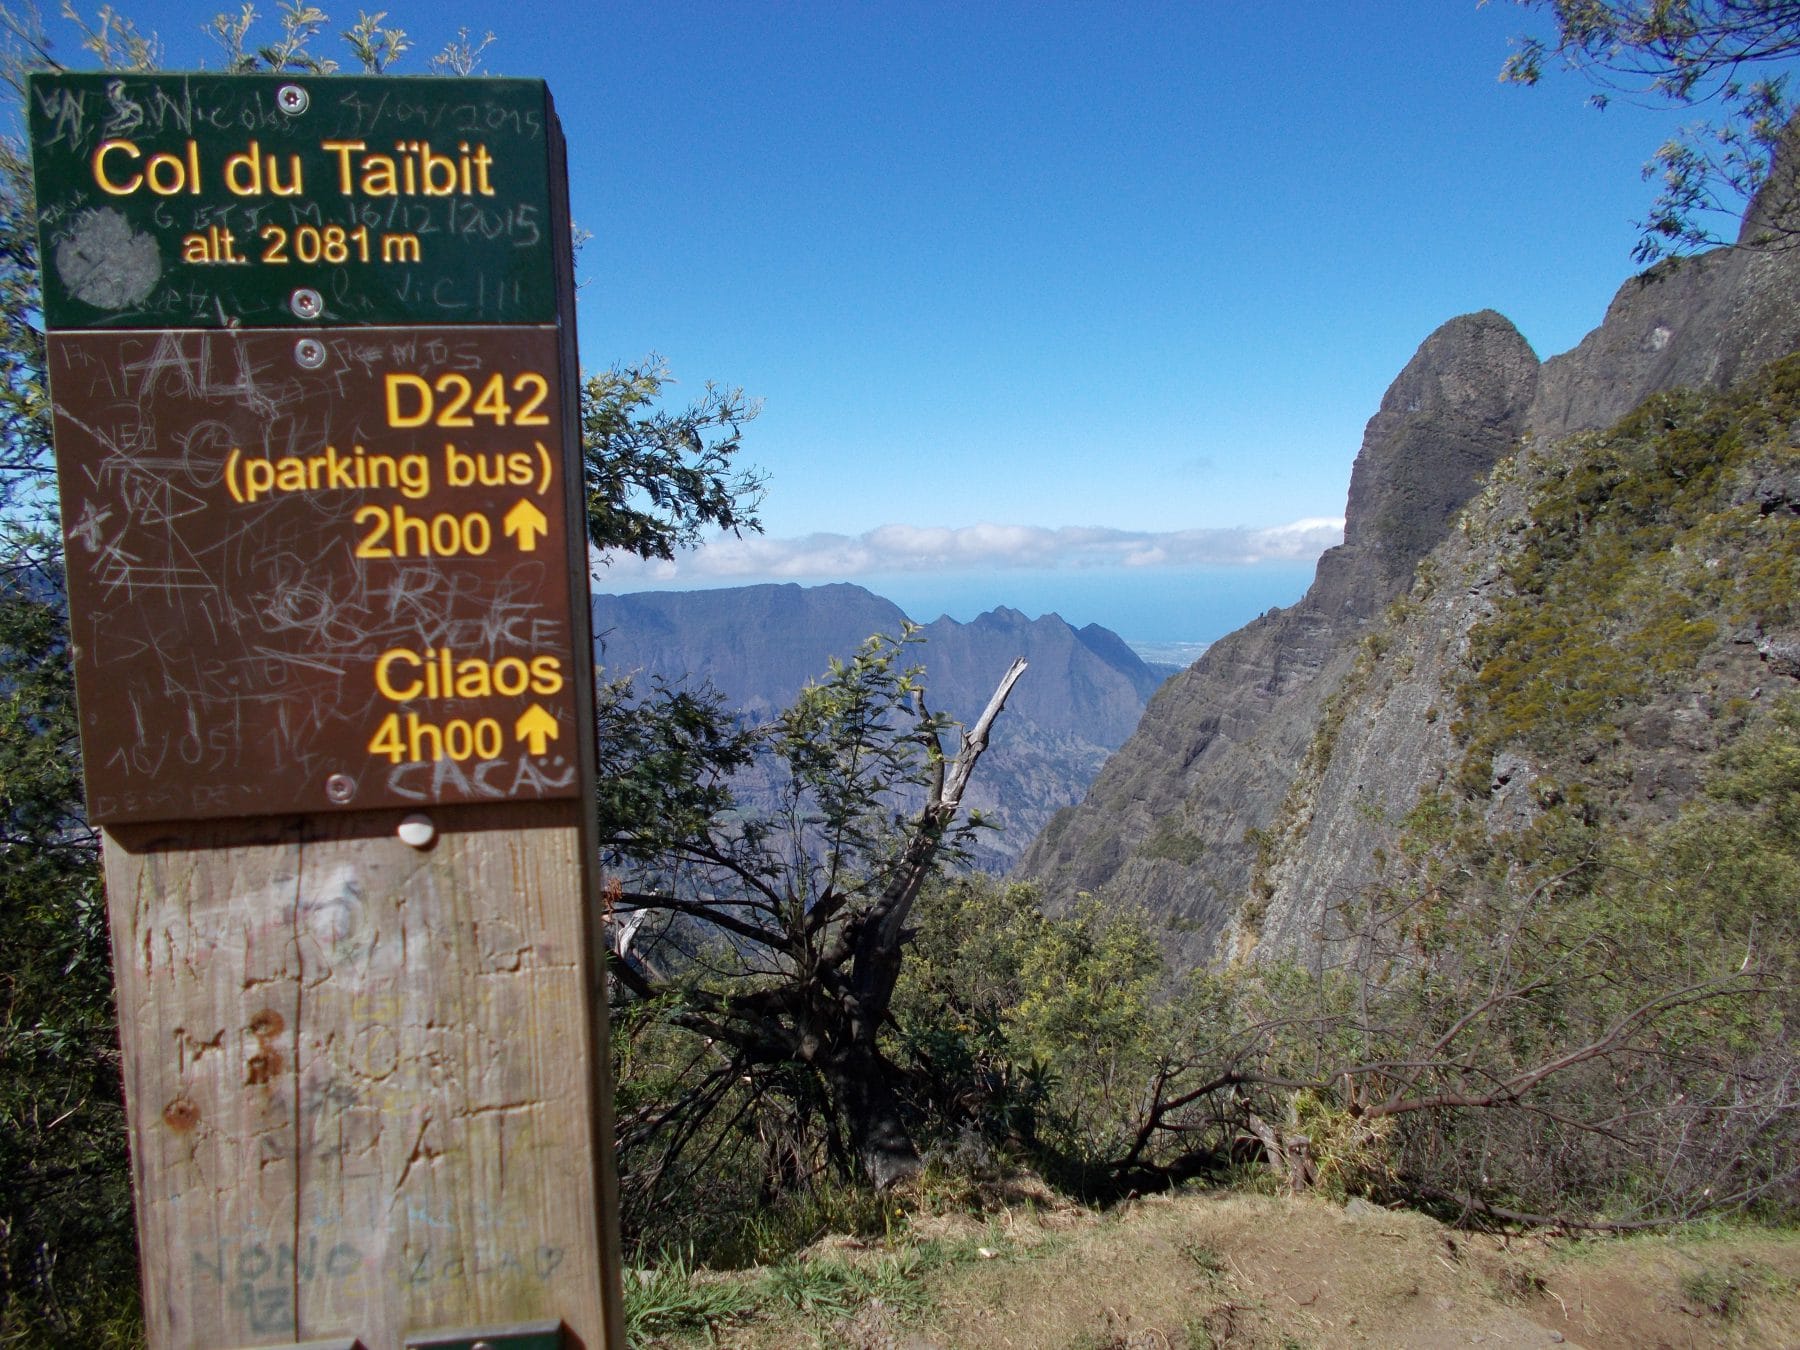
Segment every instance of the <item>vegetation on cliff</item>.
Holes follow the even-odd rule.
[[[1266,1049],[1250,1061],[1261,1078],[1310,1077],[1313,1100],[1356,1121],[1394,1120],[1366,1182],[1377,1192],[1453,1202],[1461,1211],[1625,1226],[1717,1209],[1791,1205],[1800,1142],[1793,1021],[1800,948],[1792,899],[1800,880],[1800,699],[1791,650],[1800,562],[1800,459],[1791,432],[1800,416],[1800,358],[1789,358],[1729,393],[1658,395],[1610,431],[1528,451],[1501,471],[1465,520],[1472,559],[1500,559],[1490,612],[1467,633],[1467,655],[1443,700],[1456,709],[1457,763],[1388,829],[1377,882],[1335,906],[1309,972],[1289,974],[1319,1028],[1342,1040],[1300,1075]],[[1337,726],[1355,717],[1409,626],[1431,621],[1425,598],[1434,586],[1484,586],[1480,571],[1441,577],[1435,565],[1370,638],[1315,741],[1316,771],[1331,759]],[[1315,780],[1301,777],[1286,815],[1302,817]],[[1294,844],[1294,831],[1264,840],[1269,853]],[[1280,978],[1272,965],[1246,977],[1265,986]]]
[[[1658,395],[1610,431],[1525,450],[1498,469],[1449,549],[1426,561],[1414,589],[1370,630],[1324,711],[1276,827],[1256,835],[1259,887],[1243,899],[1239,963],[1191,975],[1153,1004],[1108,1062],[1139,1073],[1138,1088],[1106,1099],[1129,1109],[1082,1117],[1087,1133],[1035,1154],[1049,1174],[1149,1184],[1263,1164],[1293,1187],[1423,1205],[1467,1222],[1536,1222],[1609,1229],[1662,1224],[1721,1210],[1790,1217],[1800,1160],[1800,1065],[1792,1033],[1800,949],[1792,898],[1800,885],[1800,697],[1794,628],[1800,541],[1800,356],[1726,393]],[[1379,840],[1372,881],[1332,898],[1308,944],[1270,954],[1253,941],[1272,873],[1306,838],[1318,791],[1348,735],[1401,682],[1417,679],[1426,721],[1450,720],[1451,759],[1404,813],[1365,821]],[[1434,594],[1486,596],[1468,630],[1438,633]],[[1443,675],[1414,671],[1414,653],[1436,642],[1458,653]]]

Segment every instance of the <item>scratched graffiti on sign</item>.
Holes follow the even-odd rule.
[[[571,605],[556,329],[442,329],[51,334],[50,364],[90,811],[100,823],[577,795]]]

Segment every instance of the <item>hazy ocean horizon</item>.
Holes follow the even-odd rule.
[[[677,582],[648,586],[636,577],[629,584],[609,585],[604,569],[593,579],[595,592],[616,594],[732,588],[761,584],[796,584],[812,588],[845,580],[890,601],[921,625],[943,616],[966,623],[989,611],[1008,606],[1034,619],[1055,613],[1076,629],[1095,623],[1116,633],[1145,659],[1180,665],[1189,664],[1206,646],[1269,610],[1295,604],[1312,582],[1316,561],[1248,565],[1177,568],[1024,570],[996,569],[980,573],[907,572],[839,578],[737,577],[707,585]]]

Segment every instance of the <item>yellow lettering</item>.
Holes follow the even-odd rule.
[[[123,179],[115,179],[109,169],[106,158],[117,150],[133,161],[143,159],[143,153],[134,142],[115,138],[103,141],[95,152],[91,164],[96,183],[106,194],[119,196],[130,195],[142,187],[148,187],[153,194],[166,197],[185,192],[200,194],[200,169],[197,143],[191,140],[186,143],[185,156],[171,152],[158,152],[145,161],[142,171]]]
[[[391,668],[395,663],[405,662],[417,668],[424,664],[417,654],[407,649],[390,649],[379,656],[376,663],[374,678],[377,689],[386,697],[395,701],[404,701],[418,697],[422,691],[423,685],[416,677],[407,685],[397,686],[391,677]]]
[[[431,417],[434,401],[430,386],[423,378],[410,374],[390,373],[385,376],[387,419],[389,427],[417,427],[425,424]],[[417,411],[402,413],[400,393],[401,389],[411,389],[417,392]]]
[[[96,183],[103,191],[111,195],[128,195],[136,191],[142,184],[142,174],[135,174],[123,182],[116,182],[107,174],[106,157],[114,151],[122,151],[133,160],[141,159],[141,153],[134,143],[126,140],[111,139],[101,143],[93,156],[92,165]]]
[[[510,417],[511,409],[506,397],[505,380],[503,375],[496,373],[488,379],[477,396],[474,405],[474,414],[491,418],[497,426],[505,426]]]
[[[362,459],[364,477],[361,486],[368,488],[393,488],[398,486],[398,466],[393,456],[377,454],[367,456]]]
[[[144,182],[154,194],[164,196],[177,195],[183,186],[183,167],[179,158],[165,153],[161,153],[151,157],[147,163],[144,174]],[[169,171],[173,172],[172,178]]]
[[[321,143],[321,149],[338,155],[338,175],[340,192],[344,195],[349,195],[354,191],[350,158],[352,152],[366,149],[366,141],[326,141]]]
[[[495,685],[490,668],[485,661],[472,658],[458,663],[454,692],[457,697],[466,698],[488,697],[494,692]]]
[[[146,163],[143,178],[145,184],[154,194],[165,197],[179,194],[188,184],[188,169],[180,157],[171,153],[163,152],[152,156]]]
[[[549,424],[549,416],[539,410],[548,397],[548,383],[544,376],[537,372],[527,371],[514,378],[513,387],[515,392],[523,393],[529,390],[533,391],[515,418],[515,426],[537,426]]]
[[[275,481],[275,467],[272,461],[260,459],[245,459],[243,463],[243,470],[245,499],[247,503],[254,503],[260,495],[265,495],[273,488]]]
[[[398,462],[401,492],[410,499],[417,500],[428,494],[430,479],[430,469],[428,457],[421,453],[408,453],[400,458]]]
[[[266,160],[270,192],[278,196],[297,196],[303,191],[302,170],[299,154],[291,154],[290,159],[288,182],[284,185],[280,180],[278,171],[279,166],[274,156],[268,156]]]
[[[518,657],[506,657],[495,663],[492,672],[493,686],[496,692],[508,696],[515,696],[524,692],[529,683],[529,672],[525,662]]]
[[[531,660],[532,682],[531,687],[533,692],[540,695],[551,695],[561,692],[564,686],[564,680],[560,667],[560,660],[557,656],[544,655],[535,657]]]
[[[431,150],[429,142],[421,142],[419,148],[420,163],[422,171],[424,195],[443,196],[456,194],[458,185],[457,162],[448,155],[434,154]]]
[[[353,523],[360,526],[366,523],[372,527],[358,543],[353,555],[359,558],[389,558],[394,557],[392,547],[381,542],[388,535],[391,523],[385,511],[380,506],[366,505],[357,510],[353,518]]]
[[[228,190],[239,196],[259,195],[264,191],[261,162],[258,156],[259,144],[252,139],[247,150],[231,155],[223,164],[223,179]],[[249,180],[245,181],[245,170]]]
[[[395,154],[368,152],[366,141],[323,141],[320,148],[335,155],[339,191],[346,196],[358,191],[369,196],[406,196],[497,195],[489,174],[495,160],[485,145],[459,141],[455,155],[434,150],[428,140],[402,140],[394,143]],[[255,170],[259,178],[266,173],[271,191],[281,195],[293,195],[298,192],[299,164],[294,159],[291,185],[284,187],[275,180],[276,166],[269,156],[264,167]]]
[[[400,721],[398,714],[390,713],[382,721],[366,747],[372,755],[384,755],[388,757],[390,764],[399,764],[405,756],[405,745],[399,733]]]
[[[369,485],[365,482],[359,483],[356,476],[352,471],[352,465],[362,462],[363,447],[359,443],[353,447],[355,459],[344,458],[332,444],[326,447],[326,464],[325,468],[326,486],[348,489]]]
[[[396,180],[396,163],[393,158],[383,155],[369,155],[362,161],[361,190],[369,196],[400,196],[400,188]]]
[[[407,744],[410,761],[439,760],[445,757],[444,737],[442,729],[434,724],[419,722],[416,715],[409,714],[407,729],[408,735]]]
[[[562,692],[566,682],[558,655],[540,655],[528,659],[511,655],[493,662],[477,657],[456,658],[450,648],[427,648],[423,653],[405,648],[394,648],[381,652],[374,667],[374,684],[382,696],[393,701],[488,698],[493,696],[516,697],[529,692],[542,697]]]

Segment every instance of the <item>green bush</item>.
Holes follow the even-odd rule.
[[[1142,914],[1105,912],[1089,897],[1067,918],[1041,913],[1034,888],[971,875],[943,885],[927,894],[916,913],[918,931],[894,1001],[899,1041],[914,1068],[915,1099],[939,1140],[966,1128],[1029,1152],[1039,1161],[1105,1157],[1132,1124],[1141,1080],[1153,1058],[1162,1017],[1154,995],[1163,978],[1162,953],[1151,924]]]

